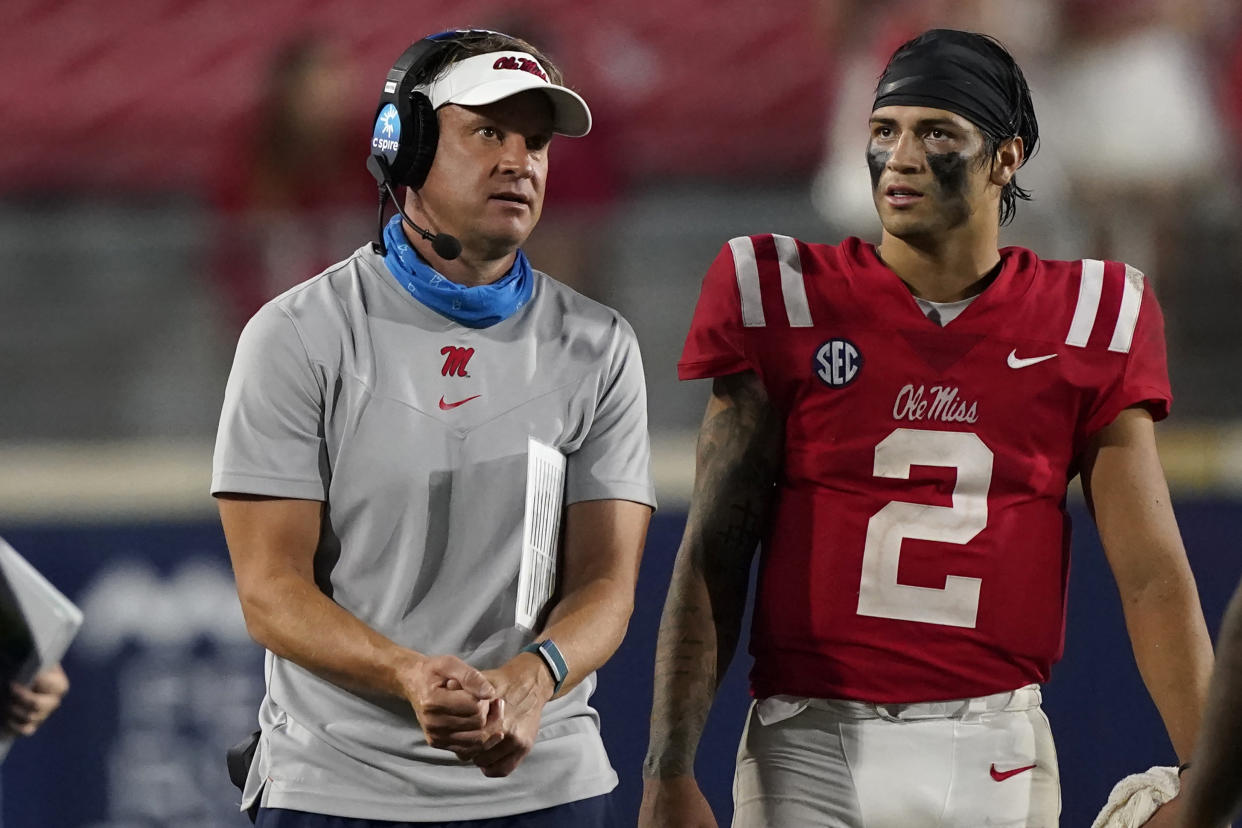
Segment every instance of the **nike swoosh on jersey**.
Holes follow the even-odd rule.
[[[1004,771],[999,771],[993,762],[990,769],[990,775],[996,782],[1001,782],[1026,771],[1034,769],[1037,765],[1033,764]]]
[[[1019,358],[1016,353],[1016,348],[1010,352],[1007,358],[1007,363],[1010,368],[1015,369],[1019,369],[1033,365],[1057,357],[1056,353],[1041,356],[1026,358]]]
[[[447,411],[455,408],[481,396],[477,394],[456,402],[448,403],[443,396],[440,398],[439,405],[440,409]]]

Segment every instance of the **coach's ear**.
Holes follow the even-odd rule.
[[[1025,151],[1023,138],[1015,136],[1000,144],[994,157],[990,179],[991,183],[1003,188],[1010,182],[1025,160]]]

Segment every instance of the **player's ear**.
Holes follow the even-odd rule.
[[[1015,136],[1001,143],[996,150],[991,171],[991,183],[1003,188],[1012,179],[1023,162],[1025,158],[1023,138]]]

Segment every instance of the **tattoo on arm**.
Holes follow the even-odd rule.
[[[659,631],[649,751],[643,769],[647,777],[666,777],[692,773],[696,747],[717,689],[737,645],[746,598],[750,566],[756,546],[765,531],[783,446],[783,424],[771,407],[761,382],[752,372],[717,379],[699,435],[695,487],[685,532],[679,549]]]

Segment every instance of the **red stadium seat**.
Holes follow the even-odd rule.
[[[256,104],[269,58],[285,39],[309,30],[340,40],[365,76],[380,76],[414,35],[454,25],[515,25],[528,18],[568,70],[570,83],[608,111],[630,175],[776,174],[806,173],[815,163],[821,145],[826,61],[811,33],[804,2],[777,0],[757,15],[751,2],[727,0],[705,14],[700,0],[638,0],[619,6],[576,0],[530,0],[518,13],[498,0],[426,0],[394,24],[393,16],[332,0],[134,0],[112,5],[82,0],[12,0],[7,16],[14,23],[0,30],[0,53],[5,54],[7,91],[0,92],[0,142],[7,148],[0,161],[0,192],[59,184],[89,191],[199,190],[231,133]]]

